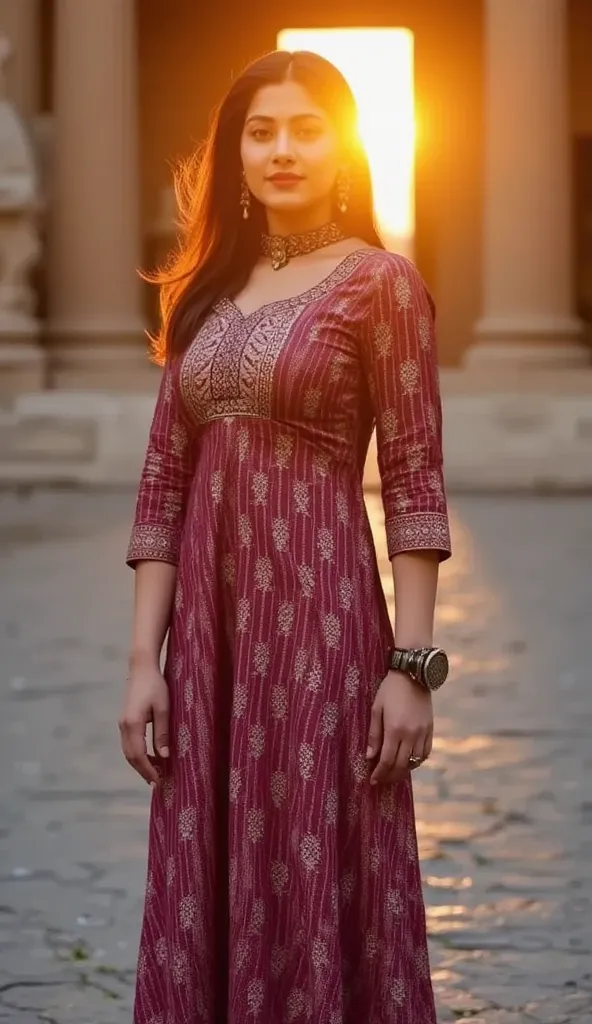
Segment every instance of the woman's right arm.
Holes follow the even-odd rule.
[[[160,666],[160,656],[169,625],[176,583],[177,569],[175,565],[163,562],[146,560],[137,564],[135,576],[135,593],[131,648],[129,658],[130,671],[134,666],[145,665]]]
[[[157,783],[159,776],[148,754],[146,731],[148,724],[152,724],[154,753],[165,760],[169,755],[168,714],[169,708],[168,689],[160,668],[161,652],[168,629],[175,591],[177,571],[176,566],[165,562],[145,560],[136,564],[134,610],[131,647],[129,657],[127,690],[119,725],[124,755],[135,770],[149,783]]]
[[[168,689],[160,668],[161,653],[170,623],[176,585],[177,570],[188,497],[195,466],[195,444],[191,443],[182,413],[178,384],[174,370],[169,364],[164,371],[154,413],[136,506],[136,511],[127,554],[127,563],[136,570],[134,611],[127,687],[123,710],[119,722],[123,751],[127,759],[148,783],[158,782],[158,774],[148,754],[146,739],[146,727],[152,722],[154,747],[156,755],[165,759],[169,754],[168,721]]]

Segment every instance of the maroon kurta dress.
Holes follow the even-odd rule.
[[[395,786],[371,787],[365,758],[372,700],[386,669],[392,634],[363,497],[362,474],[371,433],[376,422],[389,555],[416,549],[436,549],[446,558],[450,549],[441,455],[441,420],[431,302],[417,271],[404,257],[364,248],[347,256],[323,282],[296,297],[273,302],[246,316],[227,298],[217,304],[182,359],[165,368],[152,427],[128,555],[130,565],[145,559],[175,563],[179,569],[165,670],[171,698],[171,755],[163,786],[152,798],[147,891],[137,981],[134,1024],[435,1024],[410,778]]]

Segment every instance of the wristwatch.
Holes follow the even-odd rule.
[[[449,668],[448,658],[443,648],[431,647],[416,649],[403,649],[394,647],[390,652],[389,665],[391,670],[402,672],[407,675],[414,681],[432,691],[438,690],[447,679]]]

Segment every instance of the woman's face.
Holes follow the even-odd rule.
[[[289,214],[326,207],[326,220],[330,219],[332,212],[332,196],[340,164],[339,146],[335,130],[326,112],[317,105],[304,87],[292,80],[279,84],[265,86],[257,92],[247,113],[241,140],[241,156],[247,185],[252,193],[270,213]]]

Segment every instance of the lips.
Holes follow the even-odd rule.
[[[268,180],[273,183],[283,185],[296,184],[303,180],[302,176],[289,173],[278,173],[273,175],[269,176]]]

